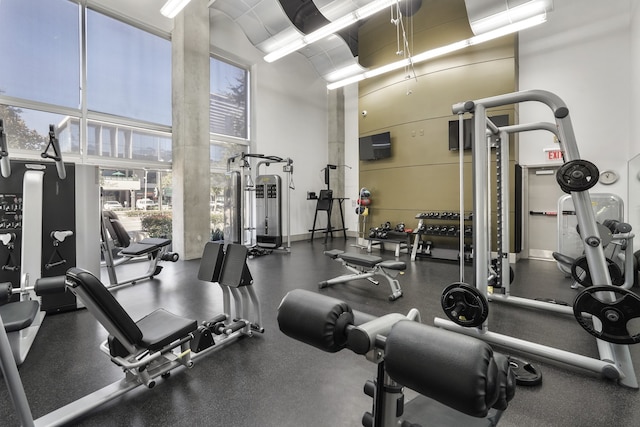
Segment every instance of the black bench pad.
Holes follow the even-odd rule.
[[[160,249],[161,248],[170,244],[172,240],[168,239],[150,238],[146,238],[139,242],[131,244],[120,252],[125,255],[136,256],[143,255]]]
[[[197,321],[175,315],[163,309],[158,309],[136,322],[136,324],[141,331],[143,336],[141,344],[152,351],[158,350],[174,341],[186,336],[197,329]]]
[[[406,270],[406,263],[401,261],[396,261],[391,260],[387,261],[384,261],[379,264],[380,267],[389,269],[394,270],[399,270],[401,271]]]
[[[0,316],[4,325],[6,333],[19,331],[30,326],[37,316],[40,306],[38,302],[33,300],[28,301],[23,301],[13,302],[0,306]]]

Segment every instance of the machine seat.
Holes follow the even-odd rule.
[[[144,317],[137,322],[132,319],[107,288],[90,272],[74,267],[67,271],[67,285],[72,287],[77,292],[89,310],[98,319],[104,319],[108,321],[102,324],[112,336],[126,340],[129,345],[147,349],[153,351],[158,350],[165,346],[186,336],[197,329],[197,321],[175,315],[163,309],[159,309]]]
[[[8,333],[22,330],[28,327],[32,324],[36,317],[40,308],[40,304],[37,301],[31,300],[29,301],[21,301],[8,303],[0,306],[0,316],[5,327],[5,331]]]
[[[187,335],[197,329],[197,324],[196,320],[181,317],[171,313],[163,309],[157,309],[135,323],[142,332],[142,338],[140,344],[144,347],[154,351],[159,350],[170,343]]]

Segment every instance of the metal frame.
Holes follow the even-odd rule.
[[[64,425],[100,406],[130,391],[143,385],[151,389],[155,384],[155,378],[164,377],[175,369],[186,367],[191,368],[196,360],[210,353],[218,351],[245,336],[252,336],[254,332],[263,332],[259,301],[250,283],[236,288],[218,283],[223,288],[225,328],[220,335],[213,336],[214,344],[197,353],[190,350],[190,343],[194,336],[193,332],[157,351],[150,352],[128,343],[94,300],[80,287],[74,287],[67,281],[67,287],[83,301],[91,313],[110,334],[115,336],[130,354],[125,358],[111,355],[106,341],[101,344],[100,348],[112,361],[124,370],[124,378],[34,420],[17,367],[10,349],[3,322],[0,316],[0,367],[21,425],[26,427],[39,426],[57,426]],[[246,326],[239,328],[232,328],[238,318],[246,321]],[[235,312],[231,308],[230,293],[235,298]]]
[[[434,318],[434,324],[439,327],[479,338],[498,345],[588,370],[600,374],[606,378],[618,380],[619,384],[636,389],[638,385],[628,345],[613,344],[597,339],[600,360],[593,358],[511,337],[489,331],[488,320],[477,328],[465,328],[443,318]],[[475,283],[479,291],[493,301],[510,302],[517,305],[568,314],[573,309],[545,302],[488,293],[489,265],[489,199],[488,180],[489,144],[481,138],[476,137],[473,144],[473,227],[477,232],[473,235]],[[554,114],[559,138],[565,161],[581,159],[579,153],[567,106],[561,99],[554,94],[546,91],[533,90],[506,94],[452,105],[455,114],[473,113],[474,135],[486,135],[486,109],[501,106],[530,101],[543,103],[549,107]],[[595,216],[588,191],[571,192],[577,217],[585,242],[585,253],[593,281],[601,285],[612,285],[597,227]],[[533,130],[526,126],[500,129],[501,141],[508,141],[508,131]],[[502,155],[508,155],[508,142],[501,144]],[[508,200],[508,194],[504,188],[500,196]],[[614,300],[614,295],[606,295],[610,302]],[[502,174],[508,174],[507,168],[502,167]],[[544,125],[544,129],[550,130],[550,126]],[[508,270],[502,277],[508,277]],[[497,129],[491,129],[494,135]],[[500,214],[505,215],[504,209]]]

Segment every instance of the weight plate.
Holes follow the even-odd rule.
[[[481,325],[487,319],[489,309],[486,297],[479,292],[474,286],[461,282],[454,282],[444,289],[441,299],[441,305],[448,318],[457,324],[466,327],[476,327]]]
[[[596,286],[586,288],[576,296],[573,307],[574,315],[579,324],[590,334],[605,341],[617,344],[634,344],[640,342],[640,334],[629,330],[629,322],[634,319],[640,317],[640,297],[633,293],[623,288],[608,286]],[[598,330],[590,317],[584,315],[590,315],[600,320],[601,326]]]
[[[599,172],[596,166],[590,162],[582,159],[578,159],[564,163],[558,170],[556,174],[557,181],[563,191],[567,193],[587,190],[591,188],[598,182],[599,176]]]
[[[571,268],[571,275],[576,282],[585,287],[593,286],[593,283],[587,261],[586,256],[581,256],[574,261]],[[624,276],[619,266],[609,258],[606,258],[609,274],[613,285],[620,286],[624,283]]]
[[[493,275],[494,277],[489,283],[490,286],[497,287],[497,281],[495,277],[496,274],[497,276],[498,270],[498,259],[492,259],[491,262],[491,267],[493,271],[489,273],[494,273]],[[512,284],[515,278],[515,273],[512,267],[510,265],[509,268],[509,283]]]
[[[529,363],[517,358],[509,356],[508,359],[511,371],[513,372],[516,380],[516,384],[526,386],[533,386],[541,384],[542,380],[542,373],[535,367]]]

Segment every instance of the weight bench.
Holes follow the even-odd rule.
[[[138,242],[132,243],[129,235],[115,213],[111,211],[104,211],[102,225],[102,249],[110,283],[109,288],[129,284],[134,284],[138,281],[153,277],[161,272],[162,268],[159,264],[160,261],[167,261],[176,262],[179,258],[177,253],[167,252],[172,240],[161,238],[146,238]],[[146,257],[149,262],[147,270],[144,274],[130,279],[118,282],[116,271],[117,266],[136,260],[144,259]],[[114,260],[115,251],[120,259]]]
[[[380,283],[372,278],[378,275],[385,277],[389,284],[392,292],[388,299],[393,301],[402,296],[402,290],[396,277],[406,269],[406,264],[401,261],[396,261],[390,260],[384,261],[381,257],[354,253],[349,253],[336,249],[323,252],[332,259],[341,263],[349,270],[353,273],[320,282],[318,287],[321,289],[331,285],[347,282],[353,280],[366,279],[375,285]]]
[[[407,316],[397,313],[376,317],[353,310],[344,301],[304,290],[293,290],[285,296],[278,309],[277,320],[281,331],[287,336],[327,352],[334,353],[346,348],[378,365],[376,381],[368,381],[364,388],[365,394],[373,398],[373,410],[363,415],[363,425],[374,427],[418,426],[413,419],[409,422],[406,418],[418,418],[426,425],[475,427],[480,426],[495,426],[515,393],[515,378],[506,357],[493,351],[484,341],[419,323],[420,316],[418,310],[412,309]],[[412,389],[421,395],[404,405],[403,386]]]

